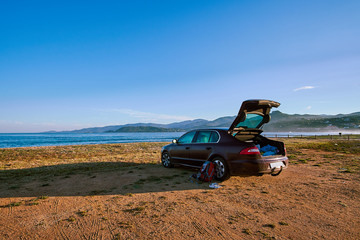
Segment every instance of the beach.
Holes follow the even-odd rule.
[[[190,181],[189,177],[197,171],[183,168],[164,169],[160,163],[160,155],[161,147],[168,143],[157,142],[82,145],[12,148],[0,148],[0,239],[210,239],[360,239],[360,140],[296,139],[284,138],[290,163],[290,167],[277,176],[253,176],[249,177],[235,176],[226,181],[220,183],[221,189],[210,189],[208,183],[198,184]]]

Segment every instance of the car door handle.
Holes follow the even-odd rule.
[[[189,147],[184,148],[187,150],[188,150],[191,148]]]
[[[213,148],[211,147],[206,147],[207,150],[211,150]]]

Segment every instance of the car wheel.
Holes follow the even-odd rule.
[[[162,164],[165,168],[169,168],[173,167],[173,164],[171,162],[171,158],[168,152],[163,152],[162,155],[162,159],[161,157]]]
[[[220,158],[215,158],[213,161],[215,165],[216,169],[215,174],[215,179],[221,181],[227,180],[230,176],[230,174],[229,169],[224,159]]]

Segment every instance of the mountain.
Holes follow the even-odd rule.
[[[360,112],[357,112],[349,114],[325,115],[295,114],[288,114],[277,111],[273,111],[271,114],[271,121],[264,125],[264,131],[280,132],[291,131],[295,131],[299,132],[304,131],[326,131],[349,130],[360,130]],[[223,117],[210,121],[203,119],[198,119],[172,123],[168,124],[142,123],[119,125],[100,127],[87,128],[71,131],[64,131],[60,133],[94,133],[117,132],[139,132],[143,131],[148,132],[177,131],[186,131],[199,128],[228,128],[234,120],[236,116],[226,116],[228,117]]]
[[[184,130],[172,128],[164,128],[148,126],[124,126],[126,127],[122,127],[114,131],[106,131],[111,133],[118,132],[179,132]]]
[[[179,122],[168,124],[145,123],[126,124],[124,125],[116,125],[101,127],[86,128],[77,130],[69,131],[63,131],[60,133],[100,133],[111,132],[115,132],[120,129],[126,127],[151,127],[167,129],[175,129],[179,131],[186,131],[186,130],[198,127],[204,126],[209,121],[202,119],[198,119],[194,120],[190,120],[181,122]]]
[[[274,111],[271,115],[271,121],[263,127],[265,131],[317,131],[335,131],[343,129],[355,130],[360,130],[360,112],[353,113],[349,114],[327,115],[312,115],[306,114],[302,115],[298,114],[294,114],[292,115],[283,113],[279,111]]]

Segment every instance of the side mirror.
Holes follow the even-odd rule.
[[[178,140],[177,139],[173,139],[172,142],[172,143],[177,144],[178,142]]]

